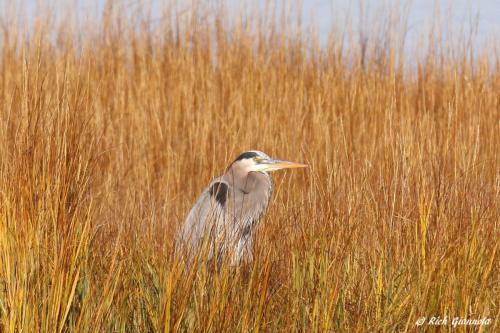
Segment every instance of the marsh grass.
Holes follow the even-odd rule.
[[[98,332],[239,331],[329,331],[386,332],[418,330],[414,322],[422,315],[494,319],[485,330],[498,331],[500,288],[499,280],[500,164],[500,85],[497,45],[489,45],[490,52],[471,51],[465,40],[454,45],[432,43],[415,51],[410,63],[400,39],[394,37],[400,25],[375,25],[366,43],[355,43],[354,35],[333,31],[325,47],[312,35],[297,33],[295,21],[257,18],[229,23],[222,9],[207,15],[195,7],[188,15],[168,15],[152,30],[143,15],[131,19],[110,4],[100,21],[77,34],[66,21],[56,24],[47,13],[40,14],[29,35],[4,17],[0,59],[0,328],[1,332],[68,331]],[[194,201],[213,176],[218,175],[239,152],[255,148],[274,156],[310,164],[309,170],[274,174],[276,188],[267,214],[258,226],[254,263],[238,268],[205,266],[187,271],[173,253],[174,236]],[[438,39],[432,30],[426,38]]]

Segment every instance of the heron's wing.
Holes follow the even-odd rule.
[[[185,252],[186,251],[191,253],[199,248],[204,237],[219,233],[223,228],[225,219],[227,200],[230,192],[229,188],[229,184],[218,177],[212,181],[208,187],[203,192],[189,213],[180,232],[180,236],[177,243],[178,249],[181,245]]]
[[[209,244],[209,258],[211,258],[215,249],[221,255],[229,249],[234,250],[234,259],[237,263],[251,251],[252,227],[266,208],[271,192],[272,186],[259,186],[248,192],[232,187],[232,181],[219,177],[212,181],[202,194],[191,210],[183,226],[178,240],[177,247],[182,246],[183,251],[190,257],[205,244]],[[203,242],[208,239],[210,243]],[[251,177],[248,181],[254,181]]]

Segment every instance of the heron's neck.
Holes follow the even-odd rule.
[[[247,172],[238,168],[232,168],[227,172],[226,176],[231,183],[232,183],[234,187],[244,192],[250,192],[261,189],[267,189],[272,186],[272,180],[269,174],[265,172]]]
[[[258,189],[266,189],[273,184],[270,176],[268,173],[264,172],[251,172],[247,174],[246,179],[245,190],[250,191],[254,191]]]

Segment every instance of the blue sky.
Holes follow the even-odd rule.
[[[407,43],[418,43],[418,36],[422,36],[430,27],[436,8],[438,8],[442,19],[447,22],[450,30],[455,33],[461,30],[470,31],[471,25],[477,24],[477,42],[481,43],[495,36],[497,44],[500,33],[500,0],[415,0],[411,1],[401,0],[367,0],[363,1],[355,0],[302,0],[301,10],[299,10],[304,26],[308,27],[315,26],[321,41],[324,42],[332,25],[340,27],[345,26],[346,16],[350,15],[354,27],[363,26],[368,33],[371,27],[367,24],[358,24],[364,18],[369,18],[365,22],[375,19],[384,12],[381,8],[393,8],[398,5],[408,14],[408,26]],[[69,8],[77,13],[83,13],[89,10],[95,15],[101,11],[106,1],[102,0],[0,0],[0,11],[16,5],[18,13],[28,13],[28,17],[32,17],[36,11],[36,4],[48,4],[56,11],[61,8]],[[230,12],[237,12],[238,7],[247,8],[255,6],[262,12],[271,4],[279,7],[284,4],[296,9],[299,1],[287,0],[283,1],[247,0],[225,0]],[[157,19],[161,16],[160,6],[169,1],[153,0],[142,0],[151,4],[153,9],[152,18]],[[140,0],[113,0],[118,4],[123,4],[125,8],[133,9]],[[178,8],[188,8],[196,1],[190,0],[188,1],[176,1]],[[215,5],[221,1],[197,1],[206,5]]]

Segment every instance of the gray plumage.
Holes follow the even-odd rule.
[[[177,249],[182,251],[189,261],[205,244],[208,248],[208,260],[215,256],[219,261],[228,252],[231,256],[231,265],[237,265],[242,261],[253,261],[253,228],[266,209],[270,200],[273,188],[272,180],[267,171],[272,171],[284,168],[302,167],[306,165],[284,161],[274,160],[262,152],[256,151],[250,151],[242,154],[228,167],[224,175],[215,178],[203,192],[189,213],[177,239]]]

